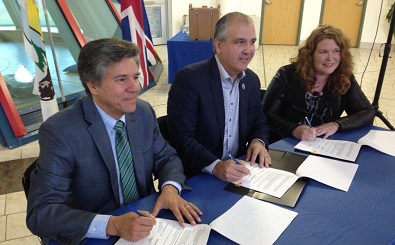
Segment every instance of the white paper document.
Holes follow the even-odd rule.
[[[148,237],[135,242],[131,242],[121,238],[114,244],[119,245],[168,245],[172,244],[183,245],[203,245],[207,244],[211,228],[224,236],[233,241],[240,244],[259,244],[264,245],[269,244],[273,244],[292,221],[297,216],[296,212],[282,208],[272,204],[252,198],[244,195],[240,200],[227,211],[215,220],[210,225],[204,224],[199,224],[195,226],[187,224],[185,228],[182,228],[177,221],[165,219],[156,218],[156,224]]]
[[[179,225],[178,221],[170,220],[166,219],[156,218],[156,224],[151,231],[149,236],[145,238],[138,241],[132,242],[121,238],[114,244],[119,245],[182,245],[203,245],[207,244],[208,239],[209,235],[211,229],[209,225],[205,224],[199,224],[195,226],[188,224],[183,228]]]
[[[351,184],[357,170],[358,166],[357,164],[316,156],[310,155],[306,159],[301,166],[297,169],[296,174],[301,177],[308,177],[313,179],[317,181],[330,186],[347,192]]]
[[[266,245],[273,244],[294,219],[297,215],[297,213],[264,201],[258,200],[244,195],[238,202],[222,215],[213,221],[210,226],[219,233],[237,243],[244,245],[249,245],[253,244]]]
[[[362,145],[367,145],[391,156],[395,156],[395,148],[393,144],[394,144],[395,140],[395,132],[393,131],[392,131],[370,130],[368,134],[358,140],[358,143]]]
[[[309,155],[304,162],[300,165],[295,174],[287,171],[270,168],[259,168],[258,163],[252,166],[247,162],[245,166],[250,169],[250,175],[245,176],[239,181],[232,183],[279,198],[281,198],[286,191],[301,177],[307,177],[330,186],[347,192],[356,173],[358,166],[357,164],[311,155]]]
[[[355,162],[360,150],[361,146],[360,144],[354,142],[341,140],[334,140],[328,139],[316,138],[311,141],[300,141],[293,149],[319,155],[326,156],[342,160],[345,160]]]
[[[271,168],[260,168],[258,164],[250,165],[250,163],[246,163],[245,165],[250,171],[250,175],[246,176],[240,180],[233,183],[247,188],[267,194],[279,198],[281,198],[284,194],[284,193],[300,178],[293,173],[287,171]]]

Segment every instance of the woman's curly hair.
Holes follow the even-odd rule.
[[[314,30],[312,32],[303,45],[299,48],[297,56],[290,59],[290,62],[295,64],[297,73],[301,79],[302,86],[307,91],[312,91],[312,90],[317,79],[314,74],[313,61],[314,53],[319,42],[325,39],[333,39],[340,48],[340,61],[339,65],[333,73],[329,77],[327,84],[330,95],[341,95],[346,93],[350,86],[350,77],[353,71],[353,65],[352,56],[350,52],[350,42],[340,29],[334,27],[329,25],[321,25]]]

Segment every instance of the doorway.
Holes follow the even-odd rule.
[[[300,25],[302,0],[263,0],[263,8],[262,29],[261,40],[262,44],[285,45],[297,45],[298,38]]]

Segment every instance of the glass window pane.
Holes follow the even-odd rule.
[[[39,96],[32,93],[33,87],[33,79],[35,75],[35,68],[34,63],[27,55],[24,47],[23,36],[23,32],[19,24],[15,29],[2,29],[0,36],[0,71],[2,74],[13,99],[18,109],[25,108],[39,103]],[[42,1],[37,1],[39,8],[39,13],[40,23],[42,27],[46,49],[46,55],[51,76],[57,98],[61,98],[61,83],[64,96],[71,96],[84,90],[76,70],[76,61],[72,56],[64,40],[62,35],[58,33],[57,28],[48,11],[48,15],[50,24],[56,59],[58,64],[58,74],[55,65],[54,56],[52,50],[50,37],[48,33],[43,9],[42,6]],[[19,0],[17,4],[10,4],[12,9],[6,8],[3,3],[9,2],[15,0],[5,0],[0,3],[0,7],[4,7],[5,11],[1,10],[2,15],[16,13],[20,12],[19,5]],[[17,19],[20,24],[20,17],[18,13]],[[61,81],[59,83],[58,75]]]
[[[1,1],[0,4],[0,26],[14,26],[14,24],[9,14],[5,5],[5,1]]]

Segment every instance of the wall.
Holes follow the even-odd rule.
[[[317,27],[319,23],[322,5],[322,1],[312,0],[304,0],[303,12],[302,13],[301,29],[299,43],[303,41],[310,35],[311,31]]]
[[[388,42],[387,41],[390,26],[385,17],[393,2],[393,0],[382,0],[383,2],[381,14],[380,15],[380,11],[381,1],[377,0],[369,0],[371,1],[366,0],[367,2],[365,17],[361,38],[361,47],[365,43],[373,43],[376,32],[378,21],[379,15],[380,17],[379,27],[377,33],[377,37],[375,43],[379,43],[379,44]],[[395,43],[393,37],[392,41],[393,45]]]
[[[260,16],[262,15],[262,4],[263,0],[191,0],[187,1],[183,0],[169,0],[169,16],[171,16],[169,32],[171,37],[180,31],[182,26],[182,17],[184,14],[188,14],[189,4],[191,3],[193,7],[197,7],[205,5],[211,7],[218,7],[219,3],[221,6],[221,15],[234,11],[240,11],[246,14]],[[381,16],[377,37],[375,42],[380,44],[386,42],[387,40],[389,28],[389,23],[386,21],[385,16],[394,0],[383,0],[383,9],[381,15],[379,15],[381,2],[380,0],[365,0],[367,3],[361,38],[361,48],[365,44],[373,43],[377,27],[378,16]],[[299,41],[303,41],[319,23],[321,11],[322,1],[316,0],[304,0],[304,6],[302,16],[301,32]],[[259,36],[260,28],[256,26],[257,36]]]

